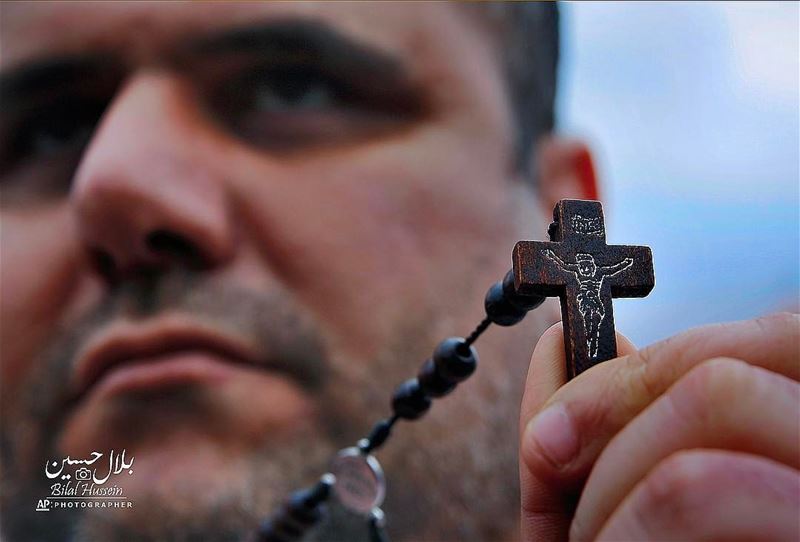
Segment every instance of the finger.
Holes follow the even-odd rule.
[[[562,430],[572,429],[580,437],[573,456],[564,455],[557,461],[538,444],[549,436],[536,434],[537,423],[529,422],[522,434],[521,456],[535,478],[551,480],[551,485],[578,486],[587,477],[599,455],[611,439],[630,421],[682,376],[705,360],[717,357],[735,357],[796,380],[800,378],[800,365],[797,354],[800,344],[800,319],[799,315],[781,314],[756,320],[697,328],[624,357],[611,360],[594,367],[558,390],[546,404],[564,420]]]
[[[551,487],[547,481],[539,479],[528,469],[523,460],[520,464],[521,498],[522,506],[521,518],[522,540],[551,540],[562,539],[566,536],[575,500],[566,489],[559,486]],[[549,328],[541,337],[535,347],[528,373],[521,409],[520,424],[520,434],[524,434],[524,427],[553,393],[561,387],[567,380],[563,330],[561,323],[557,323]],[[625,354],[635,351],[635,347],[623,335],[617,334],[618,349]],[[557,415],[543,422],[557,438],[560,429]],[[567,442],[560,445],[571,445]],[[522,452],[519,457],[525,458]]]
[[[675,454],[663,461],[640,482],[623,502],[603,528],[598,538],[602,541],[638,540],[797,540],[800,530],[797,512],[800,508],[800,472],[775,462],[751,455],[715,450],[694,450]]]
[[[797,315],[781,314],[757,320],[698,328],[652,346],[636,354],[603,363],[582,374],[549,398],[546,404],[555,408],[542,418],[556,419],[558,423],[538,424],[530,419],[541,410],[542,402],[566,377],[551,374],[564,366],[560,328],[549,330],[531,364],[521,420],[525,428],[521,433],[522,532],[535,534],[537,538],[564,537],[573,505],[573,500],[602,450],[615,434],[681,376],[704,360],[718,356],[735,356],[740,353],[749,362],[797,379],[799,370],[796,355],[800,341],[800,321]],[[579,442],[573,459],[555,460],[540,444],[549,438],[559,442]],[[537,435],[537,426],[540,431],[549,427],[547,434]],[[624,343],[620,341],[620,352],[624,351]],[[568,434],[559,435],[558,429]]]
[[[717,448],[760,455],[796,469],[800,467],[800,426],[797,415],[800,404],[800,385],[791,379],[737,360],[722,358],[704,363],[690,372],[666,393],[626,426],[608,445],[598,459],[582,493],[570,530],[570,538],[576,540],[593,540],[601,528],[624,498],[647,473],[668,456],[680,450],[696,448]]]
[[[521,407],[521,421],[529,419],[549,398],[552,394],[566,382],[566,374],[565,355],[563,349],[563,331],[561,321],[546,330],[539,339],[534,349],[527,375]]]
[[[520,425],[521,430],[552,396],[560,388],[567,382],[565,348],[562,323],[558,322],[544,332],[535,346],[528,372],[521,406]],[[617,332],[616,337],[619,356],[626,356],[636,352],[636,348],[627,337]],[[598,365],[590,370],[595,371]]]

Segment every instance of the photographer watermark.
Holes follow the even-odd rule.
[[[124,493],[123,488],[113,482],[121,475],[133,475],[134,456],[126,460],[126,449],[119,453],[112,450],[107,454],[107,461],[100,461],[106,454],[94,451],[88,459],[73,459],[69,456],[60,460],[48,460],[45,466],[45,474],[49,480],[57,480],[50,485],[50,494],[37,502],[36,511],[45,512],[55,509],[108,508],[131,508],[133,503]]]

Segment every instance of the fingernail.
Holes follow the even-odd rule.
[[[560,467],[570,463],[579,451],[579,439],[572,420],[563,404],[559,403],[549,407],[537,415],[534,419],[530,421],[526,429],[525,439],[528,441],[533,440],[541,451],[555,466]]]

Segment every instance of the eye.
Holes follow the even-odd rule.
[[[95,98],[75,96],[63,96],[49,102],[31,104],[22,111],[18,111],[14,118],[3,127],[0,142],[0,183],[3,189],[3,205],[14,205],[41,202],[61,197],[68,193],[74,173],[85,149],[108,103]]]
[[[205,85],[211,92],[206,94],[211,114],[234,135],[246,143],[264,150],[285,153],[316,147],[341,145],[390,133],[419,120],[422,116],[418,94],[409,88],[379,75],[369,76],[346,69],[336,69],[313,61],[279,64],[278,65],[250,66],[234,77],[226,77],[220,86]]]
[[[33,111],[17,128],[12,145],[12,150],[17,161],[50,157],[65,151],[71,151],[83,147],[88,141],[103,111],[105,104],[101,104],[85,99],[65,99]]]
[[[341,90],[334,81],[324,75],[311,70],[299,68],[290,68],[279,70],[272,70],[257,75],[251,85],[252,98],[251,107],[257,111],[307,110],[320,110],[340,105],[343,98]]]

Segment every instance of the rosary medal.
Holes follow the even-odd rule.
[[[372,513],[373,509],[380,507],[385,497],[386,487],[383,471],[377,459],[372,455],[364,452],[357,447],[350,447],[340,451],[332,462],[330,472],[336,477],[336,482],[333,487],[334,494],[342,505],[353,512],[366,516]]]

